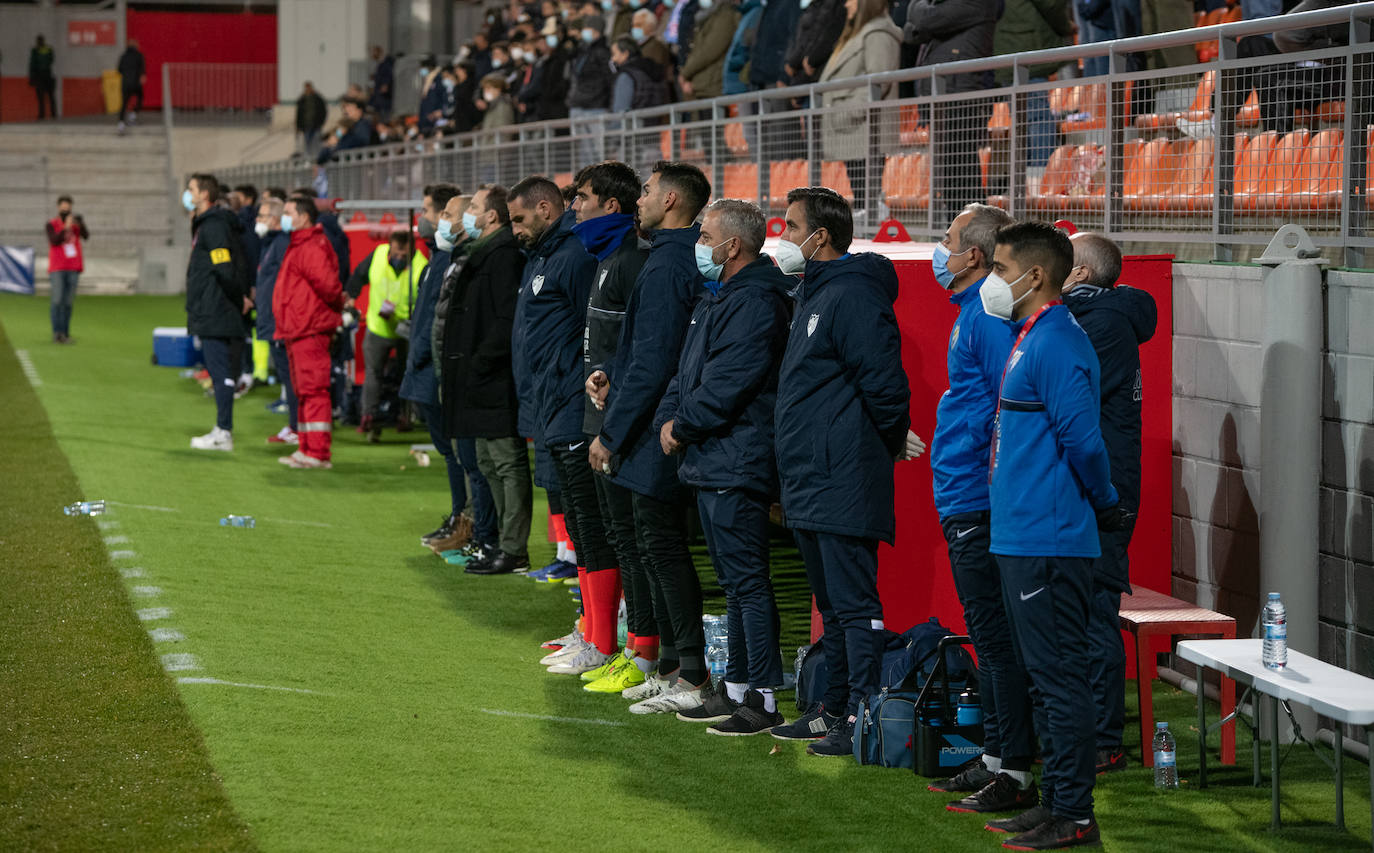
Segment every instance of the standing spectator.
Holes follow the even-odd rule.
[[[232,451],[233,407],[238,369],[241,364],[244,339],[244,315],[250,310],[249,291],[249,264],[244,256],[238,219],[228,208],[220,205],[220,184],[211,174],[197,173],[191,176],[182,195],[182,205],[192,217],[192,247],[189,259],[186,282],[187,327],[190,334],[200,337],[204,362],[210,377],[217,410],[216,426],[208,433],[191,439],[192,449]]]
[[[1141,28],[1143,36],[1192,28],[1194,4],[1188,0],[1141,0]],[[1196,53],[1193,45],[1187,44],[1152,50],[1147,55],[1148,66],[1152,69],[1160,69],[1186,66],[1196,63]]]
[[[70,343],[70,322],[80,274],[84,271],[82,241],[89,238],[89,232],[81,216],[73,212],[72,196],[62,195],[57,200],[57,216],[45,224],[49,246],[49,272],[51,291],[50,319],[54,343]]]
[[[1006,0],[1004,10],[995,30],[994,51],[997,56],[1039,50],[1068,44],[1073,31],[1073,22],[1069,0]],[[1057,124],[1049,107],[1048,92],[1041,90],[1025,94],[1029,138],[1027,164],[1029,168],[1042,169],[1046,164],[1054,148],[1057,134]],[[1050,74],[1055,73],[1062,63],[1048,62],[1028,66],[1031,83],[1046,82]],[[996,78],[999,85],[1010,85],[1012,72],[1008,69],[998,69]]]
[[[898,68],[902,35],[888,15],[887,0],[846,0],[847,22],[819,78],[820,82],[840,79],[863,78]],[[868,185],[867,174],[870,128],[867,120],[870,85],[865,81],[854,88],[829,90],[819,96],[826,109],[821,118],[822,145],[825,158],[845,161],[850,183],[855,194],[854,205],[859,212],[866,211],[868,201],[876,196]],[[880,97],[887,99],[897,97],[897,85],[884,84]],[[879,151],[891,150],[896,141],[895,138],[880,140]],[[892,123],[880,121],[886,136],[891,136]]]
[[[315,89],[312,82],[305,81],[302,92],[298,97],[296,113],[296,129],[302,136],[303,149],[306,155],[312,159],[318,155],[320,143],[320,133],[327,117],[327,108],[324,100]]]
[[[130,39],[118,62],[117,69],[121,77],[121,103],[118,129],[122,134],[128,125],[135,122],[137,118],[137,113],[143,109],[144,86],[146,85],[146,69],[145,60],[136,40]],[[134,102],[131,109],[129,105],[131,98]]]
[[[723,71],[722,94],[731,95],[738,95],[749,91],[751,87],[746,75],[757,34],[757,30],[764,6],[762,0],[741,0],[738,8],[741,17],[726,54]]]
[[[640,8],[634,14],[629,35],[639,45],[640,53],[647,59],[659,65],[663,70],[663,74],[666,79],[673,64],[672,55],[667,45],[658,34],[658,22],[653,12],[647,8]]]
[[[395,59],[379,45],[374,45],[371,50],[371,57],[375,65],[371,79],[371,93],[370,106],[383,121],[389,120],[393,102],[394,90],[394,73]]]
[[[599,160],[599,145],[598,122],[586,120],[608,113],[612,83],[609,48],[604,35],[605,20],[599,15],[590,15],[583,18],[580,34],[581,46],[571,64],[570,73],[571,83],[567,98],[570,117],[573,121],[572,132],[582,137],[578,144],[579,163],[590,164]]]
[[[55,91],[56,81],[53,68],[55,59],[54,51],[46,42],[44,36],[38,35],[29,56],[28,71],[28,82],[35,92],[38,102],[38,120],[49,116],[56,119]]]
[[[490,37],[486,31],[479,31],[474,36],[466,60],[472,63],[474,67],[474,77],[481,78],[492,71],[492,55],[490,47]]]
[[[789,75],[786,69],[788,51],[803,10],[803,0],[772,0],[764,5],[752,51],[748,71],[748,82],[752,89],[765,91],[785,85]],[[757,124],[747,121],[744,126],[746,141],[751,151],[761,142],[763,160],[788,159],[795,134],[787,132],[780,126],[787,122],[796,122],[795,116],[773,122],[764,122],[761,141],[757,136]],[[762,101],[762,108],[765,113],[783,112],[790,106],[783,98],[769,98]],[[741,110],[751,116],[756,108],[754,102],[746,101]],[[769,181],[768,170],[763,170],[763,181]],[[765,197],[772,190],[764,186]],[[810,6],[812,0],[805,0],[805,5]],[[779,188],[783,192],[792,187]]]
[[[812,0],[801,14],[795,35],[788,52],[786,63],[789,85],[797,85],[816,81],[830,56],[837,39],[845,24],[846,16],[846,0]]]
[[[499,73],[491,73],[481,81],[481,102],[478,106],[484,110],[480,130],[493,130],[516,124],[516,113],[511,99],[506,93],[506,78]]]
[[[407,356],[407,337],[416,284],[427,264],[427,259],[415,250],[409,230],[394,231],[388,243],[378,246],[368,262],[367,279],[370,286],[365,320],[366,328],[363,345],[365,367],[361,425],[370,442],[375,443],[380,440],[381,428],[377,419],[386,373],[394,356],[403,366]],[[398,415],[398,422],[405,419]]]
[[[640,53],[638,44],[629,36],[622,36],[611,45],[611,57],[616,70],[612,98],[612,112],[616,114],[662,105],[668,102],[669,92],[667,80],[663,76],[662,67]]]
[[[567,98],[569,85],[567,75],[569,51],[566,45],[561,24],[555,19],[548,19],[545,24],[535,49],[537,55],[527,80],[517,93],[517,109],[526,121],[538,121],[565,118],[568,113]]]
[[[679,81],[684,97],[691,100],[708,99],[720,96],[722,92],[725,59],[740,20],[740,11],[732,0],[720,0],[717,6],[710,0],[698,0],[705,17],[698,16],[695,36],[681,69]]]
[[[675,3],[665,21],[662,33],[664,41],[672,51],[679,64],[684,61],[690,51],[694,33],[694,23],[699,12],[709,8],[711,0],[704,6],[700,4],[700,0],[683,0]]]
[[[276,325],[273,310],[273,298],[276,281],[290,240],[290,234],[282,230],[284,202],[280,199],[263,195],[254,229],[261,240],[262,250],[257,266],[253,298],[256,310],[255,329],[257,340],[269,342],[269,357],[281,386],[288,416],[287,425],[266,440],[269,444],[299,445],[297,430],[298,403],[292,384],[286,345],[275,338]]]
[[[1111,0],[1077,0],[1076,10],[1080,26],[1079,38],[1081,43],[1099,43],[1116,39],[1114,10]],[[1099,76],[1109,72],[1109,57],[1103,55],[1083,59],[1083,76]]]
[[[321,226],[316,223],[317,211],[311,199],[297,197],[285,202],[281,229],[289,233],[289,243],[272,295],[275,338],[286,343],[293,387],[297,396],[299,449],[278,461],[297,470],[331,468],[332,410],[330,399],[331,341],[340,324],[344,300],[335,253]]]

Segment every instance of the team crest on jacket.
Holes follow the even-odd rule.
[[[533,278],[531,285],[531,289],[533,294],[537,295],[542,288],[544,281],[544,277],[542,274]]]
[[[807,326],[807,331],[808,337],[812,336],[817,327],[820,318],[820,314],[812,314],[809,318]]]

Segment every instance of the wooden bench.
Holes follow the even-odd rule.
[[[1134,593],[1122,597],[1119,617],[1121,629],[1132,634],[1136,650],[1142,760],[1145,767],[1153,767],[1153,753],[1150,748],[1155,726],[1152,704],[1152,680],[1155,674],[1151,637],[1168,636],[1172,647],[1173,637],[1181,635],[1210,636],[1232,639],[1236,636],[1235,619],[1173,597],[1137,586]],[[1221,763],[1231,765],[1235,763],[1235,727],[1232,723],[1221,727]],[[1233,680],[1223,678],[1221,686],[1221,711],[1223,720],[1235,710],[1235,688]],[[1203,690],[1199,677],[1199,694]]]

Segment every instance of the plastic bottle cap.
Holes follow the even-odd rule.
[[[1268,599],[1271,601],[1277,600],[1280,598],[1280,594],[1276,592],[1272,592],[1268,594]]]
[[[1165,722],[1156,722],[1156,730],[1165,730],[1168,728],[1168,724]]]

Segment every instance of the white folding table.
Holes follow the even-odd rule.
[[[1213,669],[1269,698],[1271,707],[1271,829],[1280,828],[1280,792],[1279,703],[1284,700],[1297,702],[1341,723],[1365,728],[1367,741],[1374,756],[1374,680],[1291,650],[1284,670],[1269,670],[1262,662],[1262,640],[1258,639],[1185,640],[1177,646],[1181,658],[1203,667]],[[1343,753],[1342,732],[1338,725],[1335,736],[1336,825],[1344,829],[1342,759]],[[1206,768],[1204,691],[1198,686],[1199,784],[1205,786]],[[1371,818],[1374,822],[1374,761],[1371,761]],[[1258,779],[1258,751],[1256,747],[1254,762]]]

